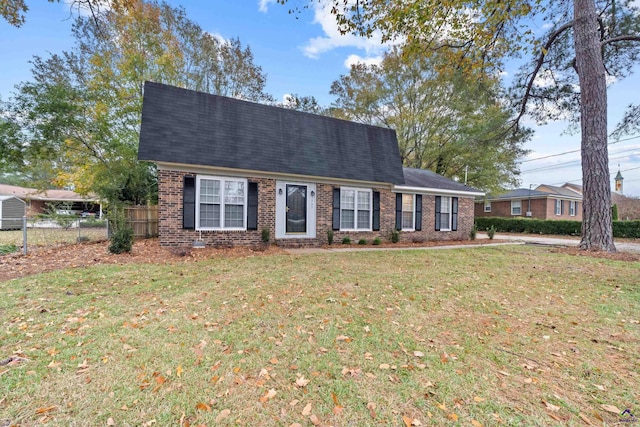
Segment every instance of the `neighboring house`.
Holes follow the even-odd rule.
[[[338,244],[347,235],[354,242],[365,238],[369,243],[378,236],[387,241],[394,230],[400,230],[401,241],[467,240],[474,223],[473,210],[474,198],[483,193],[429,171],[402,168],[395,131],[301,112],[147,82],[144,91],[139,159],[156,162],[158,166],[160,241],[163,246],[186,246],[199,239],[212,246],[254,245],[262,242],[262,236],[268,233],[272,242],[287,246],[315,246],[327,243],[330,231]]]
[[[25,202],[14,196],[8,196],[0,195],[0,230],[8,230],[21,229],[23,224],[23,217],[25,214]]]
[[[569,220],[582,221],[582,194],[565,184],[565,186],[559,187],[547,185],[541,185],[534,189],[516,189],[496,197],[477,198],[475,205],[475,215],[479,217],[528,217],[540,219]]]
[[[0,195],[8,195],[16,197],[20,199],[26,203],[26,214],[30,216],[38,214],[47,213],[50,208],[50,206],[66,213],[71,213],[80,214],[84,212],[88,212],[101,216],[101,206],[99,201],[94,197],[86,197],[69,190],[40,190],[4,184],[0,184]]]

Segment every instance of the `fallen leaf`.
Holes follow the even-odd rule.
[[[275,397],[277,393],[275,390],[276,389],[269,389],[266,394],[260,397],[260,399],[259,399],[261,403],[264,403],[269,400],[273,399],[273,397]]]
[[[482,424],[474,419],[473,420],[472,418],[471,423],[474,427],[483,427]]]
[[[199,410],[203,411],[210,412],[212,411],[211,407],[208,404],[201,402],[196,405],[196,409]]]
[[[312,404],[310,403],[303,408],[302,413],[303,416],[309,416],[311,413],[312,408]]]
[[[387,370],[391,367],[390,366],[389,364],[384,363],[379,365],[379,369],[383,370]]]
[[[336,341],[343,341],[347,342],[347,343],[352,341],[353,340],[349,337],[344,335],[340,335],[336,337]]]
[[[414,356],[419,357],[424,357],[424,353],[420,351],[414,351]]]
[[[181,365],[179,365],[176,369],[176,373],[177,377],[179,377],[180,378],[183,372],[183,369]]]
[[[446,353],[442,353],[440,357],[442,363],[447,363],[449,360],[449,355]]]
[[[290,427],[301,427],[303,426],[299,423],[294,423],[289,426]]]
[[[107,421],[107,426],[115,426],[115,422],[113,418],[108,418]]]
[[[485,401],[485,399],[477,396],[476,396],[472,399],[476,402],[481,402]]]
[[[579,413],[579,417],[588,425],[590,426],[593,425],[591,421],[585,415],[581,413]]]
[[[336,406],[339,406],[339,401],[338,403],[337,395],[333,392],[331,393],[332,399],[333,401]]]
[[[224,409],[218,414],[215,420],[217,424],[218,423],[220,422],[229,416],[231,412],[229,409]]]
[[[455,422],[456,421],[458,421],[458,417],[457,414],[453,413],[449,413],[447,416],[447,418]]]
[[[302,377],[297,378],[295,382],[298,387],[304,387],[311,381],[306,379],[305,380],[304,376],[300,376]]]
[[[45,407],[36,409],[36,414],[42,414],[50,412],[55,410],[56,408],[57,410],[57,406],[53,405],[51,406]]]
[[[616,407],[612,405],[605,404],[601,404],[600,407],[606,411],[613,413],[617,415],[621,413],[621,410]]]
[[[369,411],[370,415],[374,420],[376,417],[376,412],[375,414],[376,405],[374,402],[370,402],[368,403],[367,404],[367,408]]]
[[[559,411],[560,409],[560,407],[543,400],[542,403],[544,403],[547,409],[551,410],[552,411]]]
[[[316,426],[320,425],[320,421],[316,415],[314,414],[312,414],[309,419],[310,419],[311,423],[315,426]]]
[[[411,425],[413,421],[413,419],[409,417],[405,416],[402,417],[404,424],[405,422],[405,427],[411,427]]]

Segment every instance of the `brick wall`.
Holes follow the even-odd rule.
[[[207,246],[221,247],[246,245],[250,246],[262,244],[261,230],[268,227],[273,242],[275,237],[275,215],[276,181],[272,179],[247,177],[249,182],[258,182],[258,229],[243,231],[208,231],[186,230],[182,228],[182,190],[183,176],[196,174],[166,170],[159,170],[159,223],[160,243],[164,246],[189,246],[201,236]],[[474,223],[473,212],[474,202],[473,198],[458,198],[458,231],[434,231],[435,219],[435,196],[423,195],[422,200],[423,215],[422,222],[422,231],[400,232],[400,241],[412,242],[455,240],[467,240]],[[328,231],[332,229],[333,185],[317,184],[316,191],[316,239],[280,239],[275,242],[279,245],[291,247],[300,246],[318,246],[328,243]],[[389,241],[395,226],[395,206],[396,194],[387,189],[374,188],[374,192],[379,190],[381,210],[379,231],[361,232],[346,232],[334,231],[334,243],[340,243],[346,235],[355,243],[361,239],[366,239],[369,243],[378,236],[384,241]]]
[[[532,218],[541,219],[560,220],[571,220],[582,221],[582,202],[578,200],[575,215],[571,216],[569,212],[570,200],[564,200],[564,209],[562,215],[555,215],[555,198],[545,198],[541,199],[531,199],[530,209],[532,213]],[[484,212],[484,202],[475,203],[475,216],[480,217],[511,217],[515,218],[520,217],[525,217],[526,213],[529,208],[529,200],[524,198],[521,202],[521,215],[511,215],[511,200],[501,201],[491,201],[491,212]]]

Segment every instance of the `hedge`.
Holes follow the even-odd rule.
[[[497,232],[508,232],[559,235],[564,235],[579,236],[581,233],[581,221],[559,220],[544,220],[529,218],[480,217],[474,219],[478,231],[484,231],[493,226]],[[614,237],[621,238],[640,238],[640,221],[613,221],[613,231]]]

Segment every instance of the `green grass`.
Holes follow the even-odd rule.
[[[14,244],[0,244],[0,255],[3,255],[13,253],[17,251],[18,247]]]
[[[29,359],[0,369],[0,424],[93,425],[143,425],[154,420],[157,425],[235,425],[268,426],[312,425],[315,416],[322,425],[356,426],[367,425],[401,426],[416,419],[424,425],[565,425],[584,425],[583,416],[597,425],[617,423],[619,416],[603,409],[603,404],[640,413],[640,345],[638,264],[551,253],[547,249],[518,246],[435,251],[365,252],[296,256],[280,255],[214,259],[168,265],[110,265],[61,271],[0,283],[0,359],[14,355]]]

